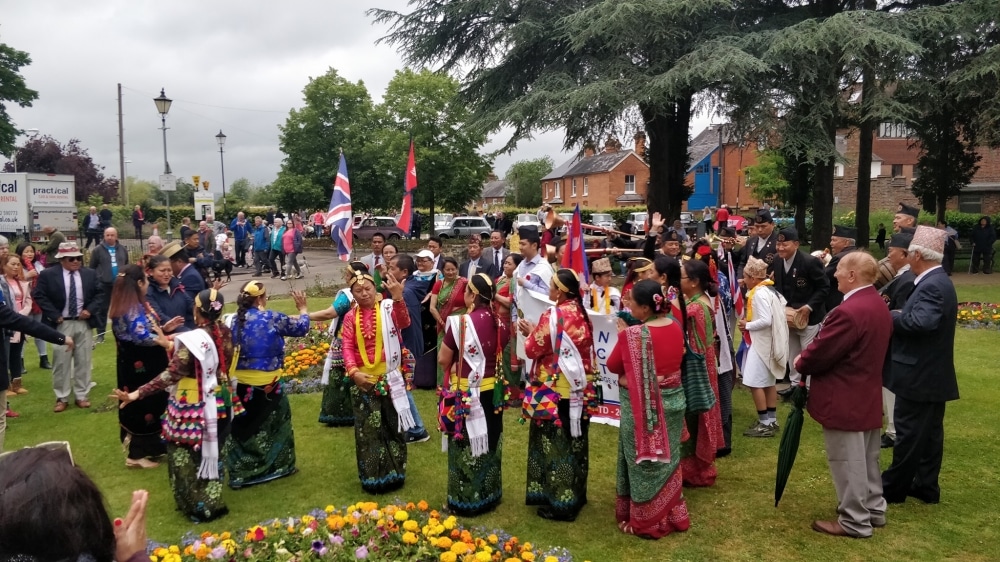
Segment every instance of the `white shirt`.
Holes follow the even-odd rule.
[[[927,269],[915,278],[914,283],[914,287],[929,273],[937,269],[943,268],[940,264]]]
[[[852,290],[845,294],[843,296],[842,302],[846,302],[848,298],[857,292],[863,289],[874,285],[870,284],[869,284],[857,288]]]
[[[84,305],[82,281],[82,277],[79,270],[72,272],[76,287],[76,297],[77,305],[76,309],[77,317],[84,309]],[[70,274],[71,272],[65,268],[61,268],[64,280],[64,284],[66,293],[66,303],[62,311],[62,316],[65,318],[69,317]]]

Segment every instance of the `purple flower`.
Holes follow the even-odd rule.
[[[344,541],[343,537],[339,535],[331,535],[329,539],[331,543],[336,545],[339,546],[343,545]]]
[[[356,559],[364,559],[368,557],[368,550],[367,546],[363,545],[356,549],[355,554]]]
[[[227,552],[226,548],[222,546],[219,546],[213,549],[209,555],[210,558],[217,560],[225,558],[227,556]]]
[[[327,553],[327,549],[322,541],[318,540],[314,540],[312,544],[312,551],[316,553],[321,556],[325,555]]]

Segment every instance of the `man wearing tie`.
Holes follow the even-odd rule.
[[[368,266],[368,269],[373,275],[379,266],[386,265],[382,255],[385,239],[384,235],[380,233],[376,233],[371,238],[372,253],[361,258],[360,261]]]
[[[502,273],[504,260],[510,255],[510,251],[505,246],[505,237],[502,231],[498,229],[492,232],[490,238],[490,247],[484,251],[483,255],[486,261],[492,264],[498,277]]]
[[[97,318],[105,297],[94,270],[87,268],[81,268],[83,256],[75,242],[63,242],[55,256],[60,267],[49,267],[40,274],[32,295],[42,312],[42,321],[77,343],[72,349],[55,346],[53,350],[54,363],[53,385],[57,400],[53,412],[62,412],[67,408],[71,386],[75,396],[75,404],[81,408],[90,408],[90,403],[87,396],[91,387],[92,341],[91,329],[98,327]]]
[[[492,263],[483,257],[482,243],[481,238],[477,235],[473,234],[469,239],[467,248],[468,260],[460,264],[459,269],[459,275],[469,280],[478,273],[485,273],[492,280],[497,278],[499,274]]]

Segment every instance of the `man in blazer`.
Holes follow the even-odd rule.
[[[882,475],[884,497],[890,503],[903,503],[908,495],[928,503],[938,503],[940,499],[939,474],[942,462],[944,437],[943,424],[946,402],[959,398],[954,359],[954,345],[957,315],[957,294],[941,264],[948,233],[931,227],[917,226],[909,250],[910,269],[915,275],[914,288],[902,309],[892,311],[894,330],[892,342],[891,359],[886,385],[896,396],[894,415],[896,434],[892,464]]]
[[[105,296],[95,270],[81,267],[83,256],[75,242],[63,242],[54,257],[58,260],[58,267],[48,267],[40,274],[32,296],[40,308],[43,322],[77,343],[73,349],[53,347],[53,387],[57,398],[53,412],[62,412],[67,408],[71,388],[74,393],[76,407],[89,408],[88,392],[91,388],[92,340],[91,329],[99,327],[99,312],[104,305]]]
[[[888,310],[902,310],[914,287],[913,283],[915,276],[911,270],[909,264],[908,249],[913,237],[911,233],[900,232],[892,235],[889,242],[887,256],[889,265],[896,273],[895,277],[878,291],[888,306]],[[896,434],[894,422],[895,395],[887,388],[889,372],[888,364],[884,375],[883,398],[883,414],[886,419],[886,429],[881,441],[881,448],[889,448],[893,447]]]
[[[799,250],[799,242],[797,231],[793,226],[780,231],[777,236],[776,254],[769,267],[769,271],[773,276],[775,287],[786,299],[788,307],[795,309],[795,318],[800,322],[805,320],[806,327],[802,328],[789,327],[789,376],[792,386],[778,393],[786,397],[794,385],[798,384],[801,378],[792,361],[804,349],[812,342],[826,313],[825,303],[830,288],[820,260]]]
[[[830,521],[817,520],[812,523],[813,530],[835,536],[870,537],[874,527],[885,526],[886,502],[883,498],[879,464],[882,411],[881,391],[883,366],[887,358],[893,322],[892,317],[873,285],[879,271],[876,260],[865,252],[851,252],[838,261],[836,280],[844,295],[842,302],[826,317],[818,334],[794,361],[796,370],[812,378],[807,407],[811,416],[822,426],[828,461],[838,500],[838,519]]]
[[[737,268],[737,277],[742,278],[743,269],[751,256],[764,261],[770,265],[777,260],[778,231],[775,227],[772,216],[767,209],[759,209],[754,219],[754,235],[749,237],[740,255],[740,262]]]
[[[368,267],[368,271],[374,274],[377,268],[384,265],[387,266],[383,257],[382,251],[386,241],[384,235],[380,233],[375,233],[372,237],[371,241],[372,253],[362,257],[359,261],[363,263]]]
[[[468,279],[479,273],[485,273],[492,281],[498,277],[499,273],[494,267],[493,263],[483,258],[482,241],[478,235],[471,235],[468,241],[467,248],[468,260],[463,262],[459,266],[459,275]]]
[[[857,250],[856,244],[857,230],[853,228],[834,224],[834,231],[831,237],[829,248],[831,260],[824,268],[824,272],[828,279],[830,289],[826,301],[827,314],[839,305],[843,297],[843,291],[839,289],[835,275],[839,261],[847,254]]]
[[[483,251],[483,259],[493,265],[496,272],[496,277],[503,273],[503,263],[510,254],[510,250],[505,247],[505,235],[499,228],[490,233],[490,247]]]
[[[186,249],[175,242],[165,247],[161,253],[169,259],[175,277],[177,277],[184,289],[185,293],[194,299],[198,293],[207,288],[204,277],[198,269]]]
[[[113,286],[118,274],[129,262],[128,250],[118,242],[118,233],[115,228],[110,227],[104,230],[102,243],[97,245],[91,253],[89,268],[96,271],[103,293],[106,297],[97,315],[98,330],[97,343],[104,343],[104,333],[107,329],[107,315],[110,304],[110,297]]]

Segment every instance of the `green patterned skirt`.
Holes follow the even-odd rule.
[[[480,394],[480,401],[483,406],[489,439],[489,451],[477,457],[472,456],[467,431],[461,440],[448,436],[448,487],[447,498],[448,508],[457,515],[466,516],[473,516],[493,510],[500,503],[502,495],[502,447],[503,413],[494,411],[494,392],[504,393],[502,387]]]
[[[589,419],[581,420],[581,437],[573,438],[570,433],[569,399],[559,401],[558,409],[561,427],[552,422],[531,423],[529,429],[527,472],[526,504],[542,506],[538,513],[549,518],[570,521],[574,520],[587,501],[587,480],[589,468]]]
[[[246,412],[235,419],[232,425],[232,435],[226,457],[226,464],[229,471],[229,487],[236,489],[262,483],[293,474],[297,471],[290,404],[280,383],[266,388],[238,384],[237,391]]]
[[[332,427],[344,427],[354,425],[354,415],[350,389],[353,384],[346,376],[342,367],[331,369],[328,384],[324,387],[319,418],[319,422]]]
[[[378,494],[385,493],[402,487],[405,480],[407,453],[407,446],[404,434],[398,431],[398,416],[389,396],[379,396],[371,392],[365,392],[356,386],[351,386],[350,391],[354,408],[357,465],[362,487],[367,493]]]
[[[201,453],[190,448],[168,443],[166,445],[169,480],[178,509],[194,522],[207,522],[227,514],[228,509],[222,497],[223,485],[222,479],[207,480],[198,478],[197,474],[201,463]],[[219,420],[220,450],[224,450],[223,421]],[[220,477],[224,472],[220,461]]]

